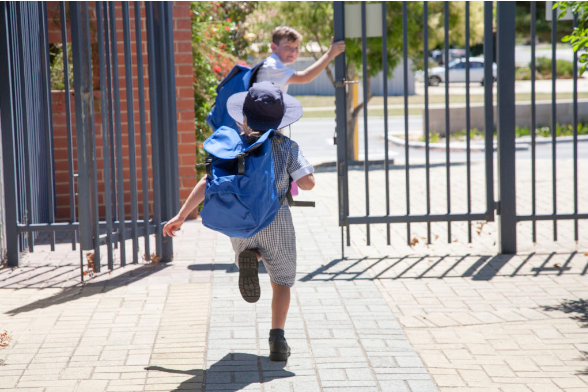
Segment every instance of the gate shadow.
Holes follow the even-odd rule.
[[[256,383],[263,384],[274,380],[287,378],[295,376],[295,374],[284,369],[286,362],[271,362],[268,357],[261,357],[253,354],[239,353],[229,353],[205,370],[201,369],[185,370],[174,369],[157,366],[150,366],[145,368],[145,370],[163,372],[173,374],[182,374],[191,376],[193,377],[183,382],[171,391],[204,390],[221,390],[227,392],[235,392],[246,388],[250,385]],[[200,386],[204,384],[204,389]]]
[[[532,277],[541,276],[546,274],[558,276],[564,275],[586,275],[588,268],[588,262],[585,266],[571,265],[574,260],[581,262],[576,251],[569,253],[535,253],[516,255],[475,255],[470,254],[462,255],[410,255],[394,257],[388,256],[377,258],[364,257],[357,259],[335,259],[300,278],[299,281],[326,281],[341,280],[345,281],[368,280],[424,279],[465,278],[482,281],[488,281],[498,276],[503,277],[512,277],[523,276]]]
[[[117,288],[128,285],[148,277],[157,272],[170,267],[167,263],[160,263],[151,265],[147,264],[117,275],[110,277],[111,275],[104,265],[102,266],[106,271],[99,274],[94,280],[90,280],[83,283],[79,281],[79,265],[72,265],[56,267],[51,265],[36,267],[33,271],[34,276],[23,277],[22,281],[9,282],[10,276],[5,277],[2,272],[10,270],[7,268],[0,270],[0,289],[5,288],[14,288],[18,289],[37,288],[41,290],[44,288],[55,289],[55,287],[47,286],[37,287],[44,280],[39,277],[47,273],[46,281],[52,281],[56,279],[61,275],[76,273],[77,284],[64,288],[58,293],[53,295],[13,309],[5,312],[5,314],[14,315],[65,303],[74,300],[104,293]],[[29,285],[10,287],[27,280],[33,280]],[[66,268],[66,271],[60,274],[55,274],[55,269]],[[35,270],[44,269],[46,270],[35,275]],[[121,271],[121,267],[111,271],[115,273]],[[63,282],[68,281],[67,277]]]

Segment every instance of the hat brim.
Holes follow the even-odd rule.
[[[285,108],[285,112],[279,125],[275,126],[275,124],[264,124],[263,122],[255,121],[250,121],[251,123],[255,122],[256,127],[251,126],[255,131],[266,131],[270,129],[282,129],[292,124],[300,119],[303,113],[302,104],[295,98],[287,94],[283,94],[283,100]],[[227,101],[227,111],[232,118],[239,124],[243,124],[243,105],[248,92],[241,92],[232,95]],[[256,129],[260,127],[265,129]]]

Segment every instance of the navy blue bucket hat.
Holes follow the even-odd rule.
[[[239,124],[243,124],[243,118],[247,117],[247,124],[252,130],[264,132],[271,129],[277,130],[285,127],[295,122],[301,118],[303,112],[301,103],[296,99],[289,95],[283,93],[279,87],[268,81],[258,83],[254,83],[248,92],[242,92],[234,94],[227,100],[227,110],[230,116]]]

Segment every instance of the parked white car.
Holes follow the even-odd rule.
[[[466,80],[466,58],[461,58],[451,61],[449,64],[449,83],[459,82],[464,83]],[[470,60],[470,82],[484,84],[484,58],[471,57]],[[445,66],[440,66],[429,69],[428,76],[430,86],[437,86],[441,83],[445,82]],[[424,72],[419,70],[415,76],[418,81],[424,82]],[[493,63],[493,81],[496,81],[497,67],[495,63]]]

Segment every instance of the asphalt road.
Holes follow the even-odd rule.
[[[300,120],[292,126],[291,137],[298,142],[305,156],[314,164],[336,161],[336,146],[332,143],[335,130],[335,119],[308,119]],[[370,160],[383,160],[385,155],[384,130],[383,118],[369,118],[368,123],[368,155]],[[573,159],[573,143],[557,143],[556,154],[558,159]],[[536,159],[552,159],[552,146],[550,142],[546,144],[536,144]],[[389,119],[389,129],[391,134],[403,132],[404,127],[404,118],[395,116]],[[397,163],[403,163],[405,158],[405,147],[389,144],[390,158],[394,156]],[[409,162],[423,162],[425,158],[425,149],[409,148]],[[360,118],[359,135],[359,159],[363,160],[364,153],[363,120]],[[444,162],[446,158],[445,150],[435,150],[430,152],[431,162]],[[588,141],[578,143],[578,159],[588,159]],[[449,159],[453,162],[465,161],[467,157],[466,153],[461,151],[451,151]],[[421,129],[419,125],[420,116],[410,116],[409,121],[409,129]],[[517,159],[531,159],[531,150],[516,152]],[[484,160],[484,152],[471,152],[471,160]]]

